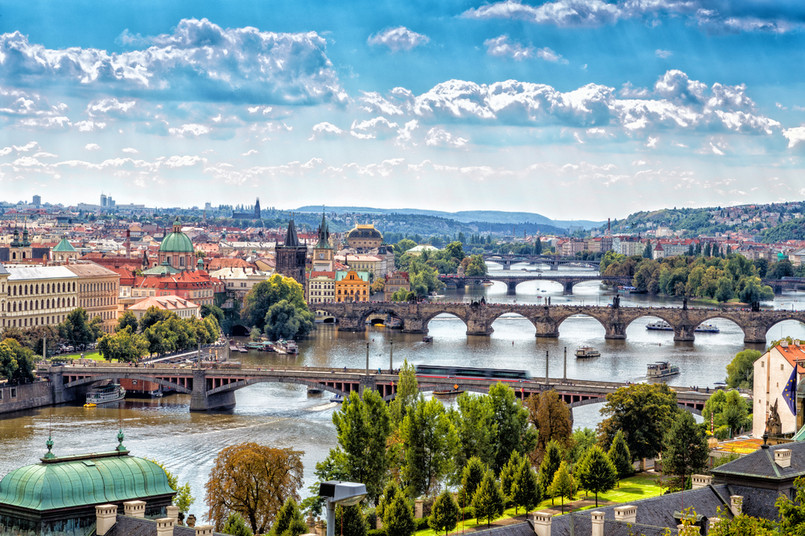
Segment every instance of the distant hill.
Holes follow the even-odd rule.
[[[496,211],[469,211],[449,212],[406,208],[396,209],[383,209],[368,207],[333,207],[327,206],[325,210],[329,213],[344,214],[367,214],[428,216],[452,220],[463,223],[480,225],[485,224],[504,225],[511,225],[532,224],[554,228],[558,230],[581,229],[589,229],[600,227],[605,222],[584,220],[553,220],[537,213]],[[294,211],[302,213],[308,212],[321,213],[322,206],[302,206]]]

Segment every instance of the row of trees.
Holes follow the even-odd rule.
[[[420,298],[440,289],[444,286],[438,279],[438,274],[455,274],[461,266],[467,276],[484,276],[488,271],[481,255],[466,255],[461,241],[453,241],[438,251],[424,251],[417,255],[413,255],[407,252],[417,244],[409,239],[402,239],[394,246],[395,254],[395,264],[397,269],[408,272],[411,292]],[[401,294],[397,297],[402,301],[410,296]]]
[[[272,340],[285,339],[296,339],[306,336],[314,327],[314,315],[309,309],[304,299],[304,290],[301,285],[292,278],[276,274],[265,281],[259,283],[253,287],[245,297],[242,315],[243,322],[248,326],[259,330]]]
[[[727,258],[707,257],[675,256],[656,260],[635,256],[629,257],[609,251],[600,262],[601,275],[632,277],[632,284],[638,291],[673,296],[689,296],[714,299],[720,302],[725,302],[736,299],[746,303],[756,303],[760,301],[773,299],[773,290],[767,285],[763,285],[756,265],[741,255],[731,254]]]

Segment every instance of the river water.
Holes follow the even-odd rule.
[[[225,446],[247,441],[303,451],[305,485],[313,484],[315,463],[324,459],[336,441],[329,395],[309,398],[304,388],[296,385],[260,384],[236,391],[237,406],[228,413],[189,413],[189,395],[174,395],[152,400],[127,400],[117,405],[86,409],[77,404],[20,412],[0,417],[0,477],[20,465],[35,463],[45,453],[48,434],[53,435],[55,455],[108,451],[117,446],[116,433],[121,426],[126,436],[124,443],[132,455],[159,460],[183,482],[190,482],[196,502],[191,511],[199,517],[205,516],[204,486],[217,453]],[[412,363],[440,363],[470,366],[526,369],[534,376],[545,376],[546,354],[551,378],[564,375],[564,352],[567,348],[567,378],[637,381],[644,379],[647,363],[665,359],[681,367],[681,374],[669,380],[668,384],[706,387],[724,379],[726,364],[744,347],[741,328],[727,320],[714,319],[721,332],[717,334],[697,334],[695,342],[674,343],[672,332],[646,331],[645,326],[652,318],[637,319],[627,330],[627,340],[605,341],[603,327],[591,317],[571,317],[561,324],[559,339],[536,339],[534,327],[523,317],[506,315],[494,322],[494,332],[490,337],[465,336],[466,326],[456,317],[438,316],[428,324],[433,343],[423,343],[421,335],[405,334],[380,327],[367,328],[366,333],[343,333],[331,326],[320,326],[308,340],[299,342],[300,353],[293,357],[253,352],[238,356],[243,363],[276,366],[283,364],[363,368],[368,344],[370,368],[388,368],[392,346],[395,369],[406,359]],[[447,289],[439,299],[449,301],[485,300],[492,302],[540,303],[550,296],[552,303],[602,304],[611,302],[612,294],[593,282],[576,285],[573,296],[563,296],[560,284],[545,281],[521,282],[515,296],[507,295],[504,283],[468,288],[462,295]],[[787,336],[805,339],[805,327],[796,322],[781,322],[770,331],[768,341]],[[574,409],[574,425],[594,427],[599,419],[599,404]],[[680,306],[679,301],[639,295],[624,295],[620,304]],[[777,297],[771,307],[805,309],[805,292],[790,292]],[[598,347],[602,357],[577,361],[573,354],[580,344]],[[535,270],[533,266],[519,265],[499,274],[527,275],[523,270]],[[594,273],[577,268],[561,268],[560,273]]]

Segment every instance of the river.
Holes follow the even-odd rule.
[[[296,385],[260,384],[236,391],[237,406],[228,413],[189,413],[189,395],[174,395],[152,400],[127,400],[119,405],[85,409],[78,404],[20,412],[0,417],[0,476],[23,464],[35,463],[46,451],[45,442],[51,433],[56,455],[109,451],[117,445],[115,437],[119,426],[125,431],[124,443],[132,455],[159,460],[183,482],[190,482],[196,502],[190,511],[202,518],[206,513],[204,486],[217,453],[225,446],[247,441],[302,450],[306,486],[314,482],[315,463],[324,459],[336,441],[329,395],[308,398],[304,388]],[[655,319],[641,318],[628,327],[626,341],[604,341],[604,328],[591,317],[571,317],[561,324],[559,339],[536,339],[534,326],[518,315],[507,315],[494,322],[494,333],[488,337],[466,336],[464,323],[452,316],[438,316],[428,324],[433,343],[423,343],[421,335],[405,334],[380,327],[368,328],[365,333],[341,333],[332,326],[320,326],[308,340],[300,341],[298,356],[291,357],[252,352],[238,356],[242,362],[269,366],[283,364],[363,368],[369,342],[370,368],[388,368],[392,345],[395,369],[406,359],[412,363],[451,363],[469,366],[527,369],[533,376],[544,376],[547,351],[550,376],[562,376],[564,364],[563,353],[567,347],[567,377],[620,381],[639,381],[644,378],[647,363],[665,359],[680,366],[682,373],[668,381],[672,385],[711,386],[725,377],[725,366],[744,347],[741,330],[730,321],[717,319],[712,322],[720,328],[719,334],[697,334],[695,342],[674,343],[671,332],[646,331],[645,324]],[[474,287],[461,294],[446,290],[440,300],[463,301],[484,298],[491,302],[540,303],[550,295],[552,303],[604,304],[611,301],[612,295],[593,282],[576,285],[573,296],[563,296],[559,283],[535,281],[520,283],[515,296],[507,295],[503,283]],[[805,327],[795,322],[783,322],[772,328],[768,340],[789,336],[805,339]],[[574,426],[596,426],[600,404],[574,409]],[[680,306],[679,301],[640,295],[624,295],[620,304]],[[786,292],[769,305],[779,308],[805,308],[805,292]],[[599,358],[577,361],[573,354],[578,345],[593,345],[602,352]],[[516,264],[512,270],[498,273],[518,275],[536,267]],[[563,267],[559,273],[594,272]]]

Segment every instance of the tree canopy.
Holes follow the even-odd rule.
[[[35,375],[34,370],[34,363],[33,352],[29,349],[21,345],[16,339],[6,338],[0,344],[0,378],[8,380],[11,384],[28,382],[33,380]]]
[[[709,455],[709,450],[703,425],[696,424],[692,415],[685,411],[681,411],[669,428],[662,444],[662,463],[664,472],[679,477],[680,487],[684,486],[687,476],[704,469],[706,466]]]
[[[242,315],[245,322],[250,326],[264,327],[266,323],[266,317],[271,306],[284,300],[293,306],[302,310],[307,310],[307,306],[304,300],[304,291],[301,285],[292,278],[283,276],[279,274],[275,274],[268,279],[254,285],[245,297]]]
[[[759,350],[747,349],[738,352],[732,360],[727,366],[727,375],[726,382],[728,386],[734,388],[749,389],[753,389],[754,362],[761,357],[762,353]]]
[[[715,435],[721,439],[729,439],[751,425],[750,403],[736,390],[724,391],[720,389],[712,394],[705,404],[702,414],[705,424],[709,427],[712,421]]]
[[[605,452],[597,445],[592,445],[575,470],[579,482],[581,487],[595,494],[595,506],[598,507],[598,494],[612,489],[616,485],[618,478],[618,473],[616,468]]]

